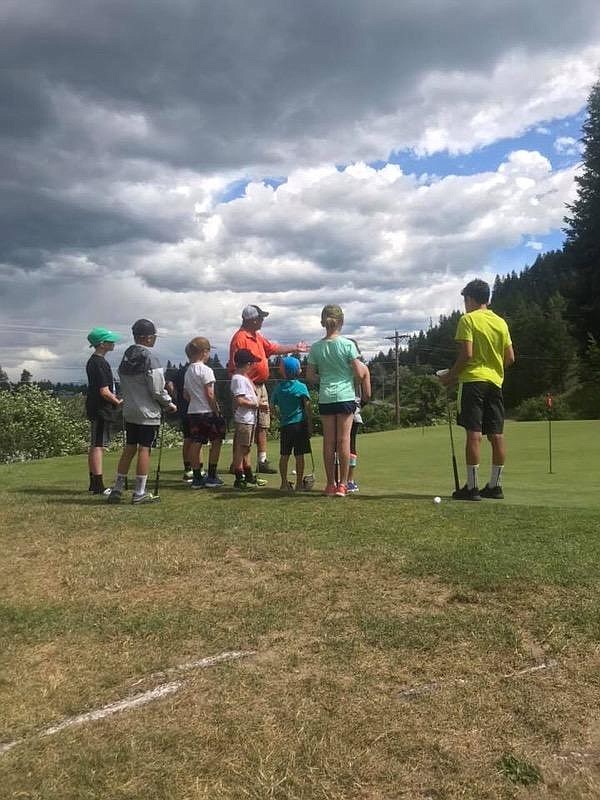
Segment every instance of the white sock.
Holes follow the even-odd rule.
[[[127,476],[128,475],[117,473],[114,485],[114,489],[118,491],[123,491],[125,487],[125,484]]]
[[[267,459],[267,453],[265,452],[260,452],[259,451],[258,456],[259,463],[264,463]]]
[[[144,494],[145,492],[147,479],[147,475],[136,475],[136,480],[134,493],[139,496]]]
[[[467,465],[467,489],[473,489],[478,487],[478,473],[479,465]]]
[[[497,486],[501,486],[502,481],[502,477],[503,465],[492,465],[491,471],[491,475],[489,483],[490,488],[494,488]]]

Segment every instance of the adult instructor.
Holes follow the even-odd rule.
[[[294,344],[278,344],[267,339],[259,332],[265,319],[270,314],[256,305],[251,304],[244,307],[242,311],[242,324],[233,336],[230,343],[228,369],[231,375],[234,371],[235,353],[241,349],[249,350],[258,360],[250,369],[248,376],[254,383],[259,403],[256,437],[259,473],[274,474],[279,471],[270,466],[267,460],[267,433],[270,427],[269,400],[266,385],[269,375],[269,358],[274,355],[283,355],[293,352],[308,352],[307,342],[300,341]]]

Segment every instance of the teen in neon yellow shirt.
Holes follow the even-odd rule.
[[[472,355],[458,375],[458,381],[462,383],[478,381],[488,381],[499,387],[503,385],[504,375],[504,362],[506,349],[512,346],[509,330],[505,321],[491,310],[485,307],[469,311],[463,315],[459,321],[455,338],[456,342],[472,342]]]
[[[487,308],[490,296],[489,284],[477,278],[466,285],[461,293],[464,297],[466,313],[460,319],[455,337],[459,346],[459,352],[455,362],[446,374],[440,375],[440,381],[448,387],[459,381],[458,399],[458,422],[466,431],[466,448],[467,484],[453,493],[452,498],[460,500],[503,499],[501,478],[506,456],[504,433],[504,411],[502,388],[505,368],[514,362],[514,354],[508,326],[503,319]],[[492,448],[492,469],[489,483],[480,492],[478,485],[478,473],[482,435],[487,436]]]

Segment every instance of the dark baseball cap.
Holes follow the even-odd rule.
[[[156,335],[157,330],[153,322],[150,320],[142,318],[137,320],[132,326],[132,332],[135,337],[139,337]]]
[[[254,363],[258,363],[260,359],[253,355],[248,349],[243,348],[236,351],[234,357],[234,364],[238,367]]]
[[[244,307],[242,311],[242,319],[245,321],[253,319],[261,318],[265,318],[269,316],[269,312],[264,311],[256,305],[252,304]]]

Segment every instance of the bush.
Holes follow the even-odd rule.
[[[518,421],[533,421],[548,420],[549,414],[546,404],[546,395],[541,395],[536,397],[532,397],[525,400],[515,409],[514,418]],[[573,414],[564,396],[553,396],[552,420],[562,420],[572,418]]]
[[[0,392],[0,462],[20,461],[81,453],[87,451],[88,423],[75,409],[67,406],[56,397],[34,385],[22,385],[11,391]]]

